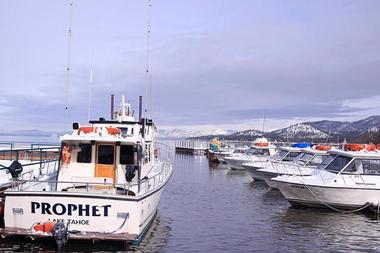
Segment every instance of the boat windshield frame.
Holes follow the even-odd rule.
[[[339,174],[347,168],[355,158],[343,155],[337,154],[334,158],[324,169],[325,170],[332,173]]]
[[[299,165],[304,166],[314,157],[314,155],[309,153],[303,152],[302,152],[295,158],[294,158],[293,162]]]
[[[329,154],[322,162],[321,164],[317,166],[317,169],[322,170],[323,170],[334,160],[337,155],[335,154]]]

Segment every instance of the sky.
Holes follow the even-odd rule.
[[[35,129],[50,131],[61,131],[68,127],[68,122],[79,122],[84,124],[88,121],[90,93],[91,97],[90,115],[93,120],[102,117],[110,118],[110,95],[114,93],[118,104],[123,93],[138,112],[138,95],[144,95],[144,107],[154,119],[159,128],[211,129],[218,128],[238,130],[255,128],[261,130],[263,117],[268,130],[284,127],[297,122],[326,119],[331,120],[356,120],[380,113],[380,1],[298,0],[265,0],[261,1],[247,0],[153,0],[148,16],[147,0],[75,0],[71,9],[71,1],[31,0],[0,0],[0,122],[0,131]],[[152,87],[152,100],[147,93],[147,80],[146,75],[148,53]],[[68,88],[68,112],[65,118],[67,73],[66,69],[70,57],[70,66]],[[150,50],[147,50],[147,25],[149,16],[151,21]],[[90,72],[92,68],[93,80],[90,85]],[[72,31],[70,44],[68,29]]]

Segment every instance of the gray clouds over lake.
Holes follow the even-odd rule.
[[[277,121],[293,119],[327,118],[342,119],[367,117],[371,113],[380,113],[378,98],[380,94],[379,84],[380,50],[380,2],[376,1],[153,1],[152,15],[151,69],[154,92],[153,114],[159,126],[194,125],[212,125],[237,124],[261,119],[265,110],[266,117]],[[2,35],[0,42],[0,83],[2,90],[0,101],[0,120],[8,123],[1,128],[11,127],[21,129],[32,127],[47,130],[61,129],[63,122],[65,75],[67,55],[69,16],[69,1],[6,1],[0,1],[0,31]],[[147,12],[145,1],[100,1],[74,0],[69,109],[71,120],[83,122],[87,121],[87,107],[91,58],[94,71],[92,116],[109,116],[109,94],[126,94],[136,106],[137,95],[145,95],[146,34]]]

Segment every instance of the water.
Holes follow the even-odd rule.
[[[101,251],[136,252],[370,252],[380,252],[380,224],[375,215],[370,213],[344,214],[324,210],[292,208],[278,191],[270,190],[261,182],[253,182],[245,172],[233,171],[222,165],[214,165],[210,166],[206,157],[176,154],[173,158],[174,174],[162,197],[158,214],[152,226],[139,246],[132,246],[126,249],[123,245],[111,243],[84,244],[83,242],[72,243],[65,248],[66,251],[79,252]],[[16,252],[29,251],[54,251],[55,247],[54,242],[39,242],[3,240],[0,244],[0,251]]]

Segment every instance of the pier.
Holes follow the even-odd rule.
[[[209,145],[207,141],[187,140],[179,140],[175,142],[175,147],[176,153],[181,153],[195,155],[205,155],[208,149],[208,145]]]

